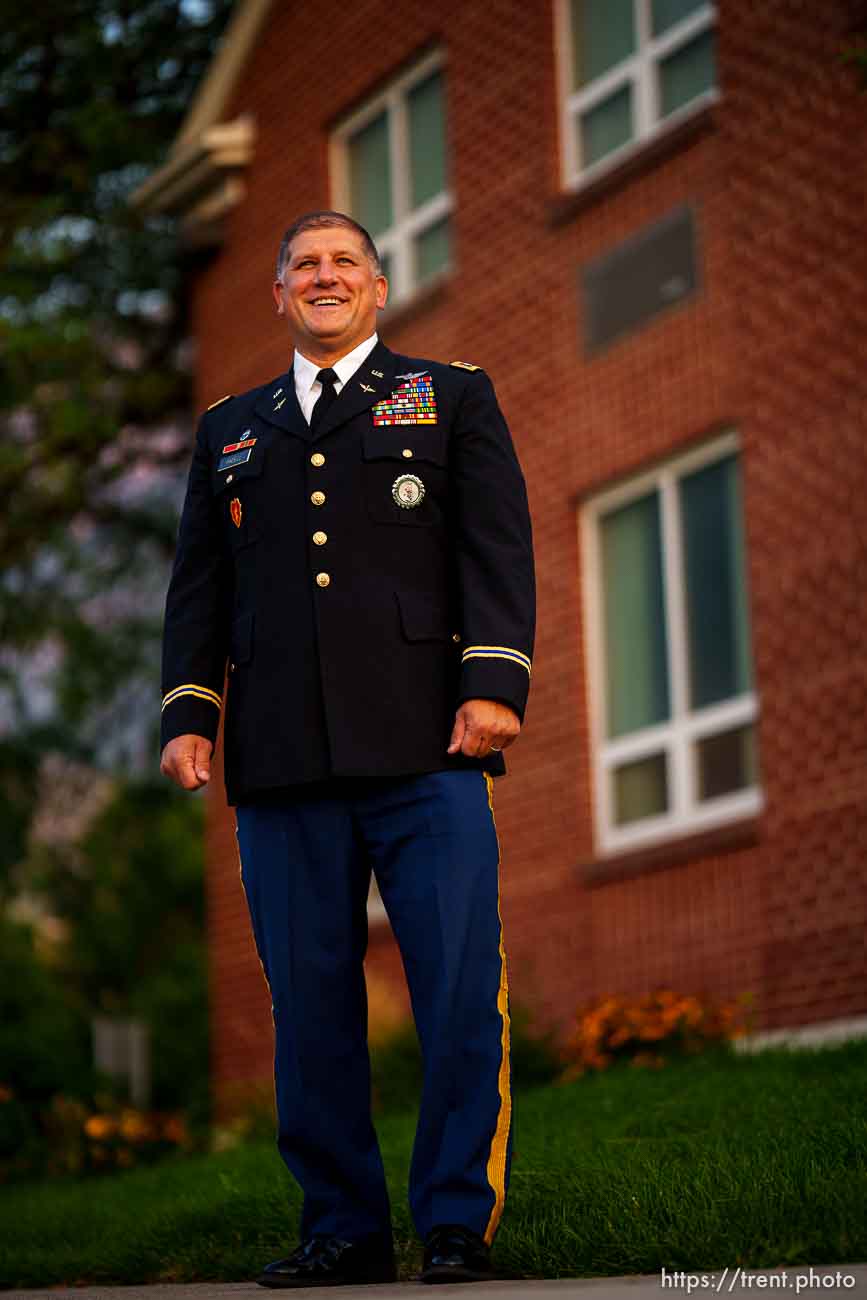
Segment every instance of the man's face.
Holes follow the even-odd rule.
[[[301,231],[292,242],[282,279],[274,282],[273,294],[279,314],[285,315],[293,345],[314,360],[326,355],[336,359],[352,350],[376,330],[376,311],[386,305],[387,280],[376,272],[355,231],[342,225]]]

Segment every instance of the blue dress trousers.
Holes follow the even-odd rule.
[[[371,1118],[363,962],[367,938],[367,894],[372,869],[402,954],[423,1056],[424,1083],[410,1175],[410,1206],[420,1236],[438,1224],[464,1224],[491,1242],[502,1211],[509,1174],[511,1121],[507,979],[499,912],[497,840],[490,797],[491,778],[480,772],[442,771],[416,777],[341,781],[320,795],[237,807],[240,860],[257,947],[272,994],[280,1152],[305,1193],[300,1235],[331,1234],[350,1240],[375,1232],[390,1232],[389,1206],[379,1149]]]

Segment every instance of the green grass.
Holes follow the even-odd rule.
[[[515,1098],[515,1153],[511,1190],[494,1256],[503,1275],[544,1277],[699,1269],[855,1262],[867,1259],[867,1042],[831,1049],[741,1057],[710,1054],[651,1072],[621,1068],[562,1087],[538,1087]],[[0,1285],[246,1279],[294,1245],[298,1196],[273,1148],[258,1144],[91,1181],[0,1188]],[[404,1197],[414,1116],[388,1113],[378,1124],[391,1190],[402,1276],[410,1276],[420,1261]]]

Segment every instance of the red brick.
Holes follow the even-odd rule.
[[[259,134],[244,201],[229,220],[225,245],[194,281],[199,405],[258,383],[286,368],[287,350],[268,293],[281,228],[299,211],[330,204],[326,144],[330,124],[433,42],[446,48],[456,272],[428,308],[383,330],[387,342],[406,352],[482,363],[495,381],[525,467],[535,522],[539,581],[539,636],[527,729],[496,797],[511,994],[541,1021],[564,1027],[577,1004],[605,991],[636,993],[660,983],[721,997],[753,990],[761,1026],[774,1027],[867,1012],[867,871],[866,581],[867,258],[863,233],[867,178],[858,149],[867,103],[838,57],[866,6],[724,0],[719,6],[720,101],[710,130],[558,224],[550,220],[559,167],[552,8],[501,0],[446,0],[434,7],[415,0],[364,0],[331,10],[327,25],[311,8],[276,6],[226,114],[253,113]],[[730,425],[741,431],[752,626],[765,808],[758,845],[627,878],[586,886],[577,868],[594,854],[576,499]],[[582,355],[577,269],[683,202],[698,211],[703,287],[695,299],[587,362]],[[214,1073],[220,1088],[270,1076],[272,1044],[268,996],[248,932],[231,817],[213,796],[209,836]],[[372,931],[369,961],[383,977],[402,981],[399,960],[386,930]]]

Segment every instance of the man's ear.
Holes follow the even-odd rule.
[[[283,315],[285,311],[283,297],[283,286],[281,281],[275,280],[272,289],[272,295],[277,308],[277,315]]]

